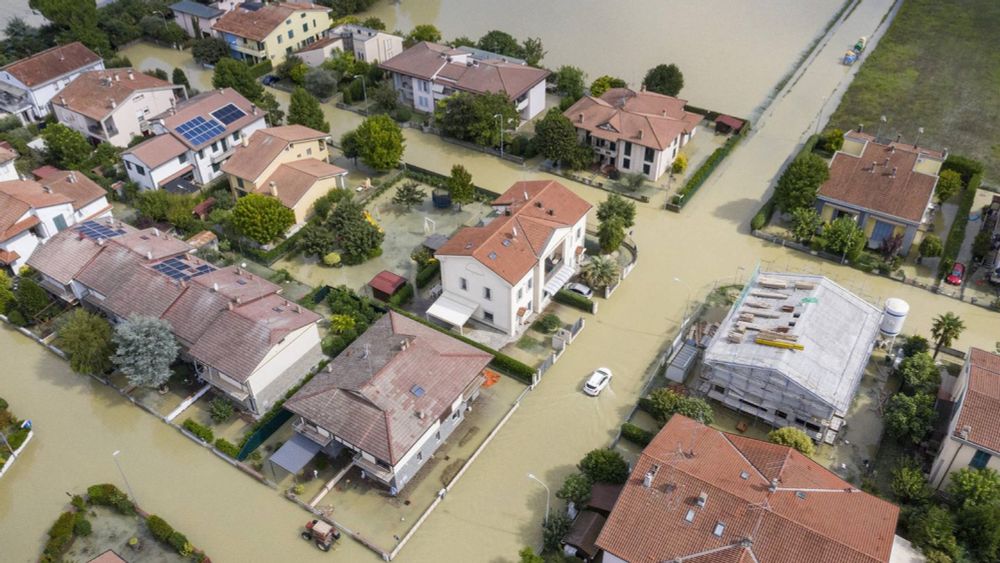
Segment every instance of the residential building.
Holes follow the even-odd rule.
[[[329,134],[300,125],[290,125],[257,130],[238,147],[222,169],[228,176],[233,195],[238,197],[252,193],[274,196],[295,213],[296,224],[303,224],[312,214],[312,208],[315,201],[333,189],[344,189],[347,171],[328,162],[329,156],[327,145]]]
[[[186,91],[183,87],[137,71],[131,68],[104,70],[83,72],[51,101],[57,121],[84,135],[93,143],[107,142],[118,147],[127,147],[133,138],[151,133],[150,118],[174,108],[179,100],[186,100]]]
[[[104,69],[104,63],[102,58],[79,42],[74,42],[69,44],[53,47],[26,58],[14,62],[0,68],[0,110],[16,115],[26,124],[44,119],[50,112],[50,101],[64,88],[83,72]]]
[[[845,132],[843,148],[836,152],[830,164],[830,177],[818,190],[816,207],[824,221],[828,222],[843,216],[851,216],[863,229],[870,249],[878,249],[890,237],[901,237],[902,243],[900,253],[906,255],[914,244],[919,245],[925,233],[933,224],[934,205],[932,201],[941,166],[947,157],[947,153],[898,142],[884,142],[860,131]]]
[[[523,61],[467,47],[454,48],[429,42],[421,42],[382,62],[379,66],[392,74],[393,84],[403,102],[419,111],[433,112],[437,101],[447,98],[457,92],[467,92],[472,94],[503,93],[514,103],[521,120],[529,120],[545,108],[545,81],[550,71],[529,66]]]
[[[343,449],[354,452],[353,462],[369,479],[386,487],[395,495],[407,485],[462,422],[484,383],[484,368],[492,359],[491,355],[398,313],[390,312],[379,319],[284,404],[285,408],[299,417],[294,427],[298,433],[296,448],[308,453],[297,460],[291,459],[279,464],[296,474],[317,451],[336,458]],[[284,455],[280,450],[271,460],[281,462]],[[297,468],[288,461],[297,461]]]
[[[951,396],[952,412],[948,429],[931,469],[930,484],[938,489],[945,488],[950,474],[963,468],[989,468],[1000,471],[1000,378],[1000,355],[973,347],[969,352],[962,371],[955,385]]]
[[[686,100],[643,90],[638,92],[625,88],[611,88],[600,97],[584,96],[564,112],[577,129],[580,141],[594,149],[596,162],[603,168],[608,168],[631,174],[639,173],[654,181],[670,169],[679,152],[696,132],[696,127],[704,117],[685,110]]]
[[[19,179],[19,175],[15,166],[16,159],[18,158],[18,153],[8,146],[0,146],[0,182]]]
[[[241,2],[237,0],[223,0],[206,4],[191,0],[182,0],[171,5],[170,8],[174,15],[174,21],[191,37],[196,39],[215,36],[213,26],[223,14],[235,9]]]
[[[322,317],[281,297],[281,287],[235,266],[219,268],[194,256],[190,244],[153,228],[140,230],[112,220],[92,220],[62,232],[38,248],[28,263],[41,274],[43,287],[67,302],[81,301],[85,306],[99,310],[115,323],[135,314],[167,320],[181,348],[181,358],[192,363],[197,375],[250,414],[260,416],[323,360],[317,326]]]
[[[888,563],[892,557],[899,507],[860,490],[792,448],[719,431],[675,414],[642,452],[597,539],[605,563],[663,562],[667,561],[793,563],[809,561],[847,563]]]
[[[744,412],[775,427],[797,426],[815,440],[831,443],[839,430],[860,384],[874,346],[881,317],[879,309],[826,278],[818,275],[762,272],[753,276],[705,349],[698,388],[710,397],[733,409]]]
[[[242,138],[266,126],[264,112],[230,87],[199,94],[150,119],[153,137],[124,151],[122,156],[129,178],[137,183],[142,190],[161,189],[184,192],[189,192],[222,176],[222,165],[242,142]]]
[[[0,266],[5,266],[15,273],[23,266],[39,245],[58,233],[78,223],[102,217],[111,217],[111,208],[104,189],[79,172],[55,171],[57,172],[39,181],[25,180],[13,180],[0,182]]]
[[[263,4],[247,2],[220,17],[213,26],[214,31],[229,44],[233,58],[247,61],[253,64],[269,60],[275,67],[285,61],[286,56],[322,38],[329,25],[328,14],[332,9],[311,3],[283,2]]]
[[[546,307],[554,295],[578,271],[583,252],[587,215],[592,206],[567,188],[555,181],[519,181],[491,203],[496,215],[483,226],[467,227],[460,230],[436,252],[441,268],[442,294],[427,311],[428,315],[456,327],[462,327],[470,318],[513,336],[528,326],[534,316]]]

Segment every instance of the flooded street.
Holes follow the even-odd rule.
[[[814,128],[817,115],[837,106],[830,94],[845,87],[850,75],[838,62],[839,54],[860,35],[871,35],[894,0],[863,0],[790,90],[775,101],[753,133],[716,172],[681,214],[668,213],[655,204],[639,205],[635,238],[640,250],[638,267],[588,325],[560,362],[555,365],[396,559],[405,562],[495,562],[512,560],[523,545],[539,546],[546,491],[526,476],[533,473],[554,491],[586,451],[607,445],[639,395],[646,369],[675,330],[689,298],[702,296],[716,281],[729,282],[755,268],[823,273],[876,304],[888,297],[903,297],[912,307],[904,331],[928,333],[933,316],[954,310],[968,327],[954,347],[976,345],[992,350],[998,337],[996,313],[768,244],[747,235],[747,225],[782,164]],[[0,349],[9,358],[0,375],[0,393],[16,412],[35,421],[36,435],[27,452],[0,484],[0,544],[5,546],[3,561],[35,561],[46,530],[68,499],[64,495],[100,481],[122,484],[109,454],[120,448],[122,463],[141,505],[171,521],[217,561],[377,561],[375,555],[350,540],[339,543],[335,554],[323,554],[298,538],[296,530],[307,514],[196,446],[176,431],[128,403],[111,390],[70,372],[64,362],[6,327],[0,331]],[[447,37],[463,34],[475,37],[490,28],[504,29],[518,36],[541,35],[548,49],[547,65],[589,62],[589,74],[639,74],[666,53],[683,68],[689,85],[682,94],[699,104],[745,114],[755,108],[840,5],[833,2],[769,2],[780,19],[733,1],[737,8],[719,9],[720,0],[684,6],[695,11],[688,26],[672,23],[668,15],[680,0],[642,2],[664,25],[630,31],[631,17],[602,22],[599,36],[624,37],[628,46],[658,45],[646,60],[610,60],[615,52],[602,41],[580,40],[584,26],[566,0],[534,4],[532,10],[555,10],[530,18],[510,7],[528,2],[485,3],[427,2],[404,0],[398,5],[380,3],[376,12],[392,27],[409,28],[412,21],[436,23]],[[439,138],[407,129],[406,161],[444,173],[457,161],[468,167],[476,183],[501,192],[516,180],[547,176],[442,142]],[[137,44],[125,52],[140,68],[185,66],[194,87],[209,88],[210,73],[197,72],[187,53]],[[603,364],[616,373],[611,387],[598,398],[584,397],[579,388],[590,371]],[[356,126],[361,117],[325,106],[335,136]],[[593,203],[605,199],[605,193],[560,179]],[[757,32],[762,18],[782,22],[782,33]],[[754,49],[773,42],[773,61]],[[592,18],[600,9],[596,3],[585,12]],[[693,47],[672,45],[686,37]],[[563,504],[552,498],[554,511]]]

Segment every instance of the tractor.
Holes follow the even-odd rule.
[[[321,520],[314,519],[306,523],[305,528],[300,534],[303,539],[307,541],[313,541],[318,549],[325,552],[330,550],[334,542],[340,539],[341,534],[335,527]]]

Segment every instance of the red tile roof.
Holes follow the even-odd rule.
[[[41,185],[49,188],[55,193],[63,195],[71,199],[74,210],[79,210],[93,202],[107,195],[106,190],[82,173],[77,171],[66,171],[55,169],[53,172],[48,174],[39,181]]]
[[[226,137],[252,123],[264,119],[264,113],[247,99],[231,88],[226,88],[204,92],[179,103],[175,109],[165,112],[150,119],[163,119],[166,128],[182,143],[191,149],[196,150],[217,141],[221,138]],[[176,131],[179,126],[199,116],[205,119],[216,119],[210,113],[232,103],[246,115],[225,125],[224,131],[198,145],[194,145]]]
[[[61,171],[59,169],[51,165],[44,165],[31,171],[34,177],[38,179],[43,179]]]
[[[329,12],[330,8],[310,3],[279,2],[279,3],[268,4],[256,10],[246,10],[238,7],[219,18],[213,26],[215,30],[258,41],[263,41],[280,25],[296,11],[306,11]]]
[[[89,71],[82,73],[52,99],[52,103],[95,120],[101,121],[114,112],[117,107],[124,103],[136,93],[154,91],[166,91],[171,92],[179,87],[171,83],[130,68]]]
[[[592,206],[560,183],[549,180],[516,182],[491,205],[508,208],[511,214],[502,214],[483,227],[464,227],[436,251],[436,256],[471,256],[513,285],[517,283],[537,264],[546,245],[555,231],[561,228],[570,228],[588,213]]]
[[[31,87],[43,84],[82,68],[100,61],[102,58],[79,42],[75,42],[64,45],[53,47],[26,58],[14,62],[2,67],[0,71],[8,72],[26,86]]]
[[[954,430],[956,436],[961,436],[967,429],[966,441],[983,447],[995,452],[1000,452],[1000,355],[972,347],[968,361],[969,369],[967,388],[963,397]]]
[[[685,111],[685,100],[646,91],[637,92],[626,88],[612,88],[599,97],[584,96],[563,113],[576,127],[590,132],[592,136],[616,142],[623,141],[664,151],[682,134],[692,132],[697,124],[703,119],[701,115]]]
[[[685,561],[716,562],[755,561],[773,563],[800,563],[806,561],[835,561],[839,563],[863,563],[888,562],[891,552],[899,509],[894,505],[856,489],[806,457],[789,448],[723,433],[676,414],[641,454],[596,544],[602,549],[632,563],[657,563],[685,557]],[[645,486],[646,474],[652,474],[650,486]],[[703,507],[697,501],[703,494],[706,499]]]
[[[16,261],[20,256],[16,251],[0,250],[0,264],[9,265]]]
[[[152,170],[186,152],[187,147],[171,133],[154,136],[123,152],[123,154],[131,154],[148,168]]]
[[[368,284],[372,288],[385,294],[391,295],[402,286],[406,283],[406,279],[399,275],[389,271],[383,270],[371,279]]]

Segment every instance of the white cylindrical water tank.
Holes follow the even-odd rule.
[[[907,302],[898,298],[889,298],[885,302],[882,319],[880,325],[880,331],[883,336],[892,337],[899,335],[901,331],[909,311],[909,306]]]

